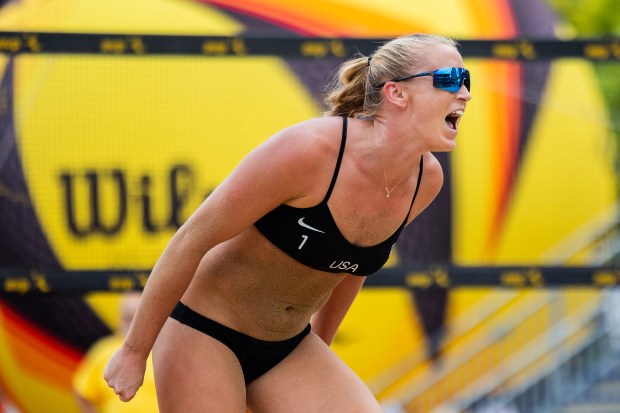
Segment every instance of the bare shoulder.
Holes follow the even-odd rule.
[[[248,157],[250,159],[259,158],[269,164],[284,162],[295,165],[302,160],[304,161],[299,166],[307,165],[314,157],[321,155],[333,145],[335,130],[337,119],[331,118],[313,118],[289,126],[282,129],[267,139],[250,153]]]
[[[425,181],[425,186],[429,189],[431,193],[434,193],[433,198],[437,195],[441,188],[443,184],[444,178],[443,170],[441,165],[437,158],[431,153],[427,152],[424,156],[424,160],[423,181]]]
[[[315,188],[317,184],[317,179],[328,171],[325,160],[334,157],[334,163],[341,141],[335,137],[343,122],[337,118],[313,118],[284,128],[269,138],[248,155],[237,167],[231,175],[234,179],[226,180],[237,184],[246,183],[244,191],[249,192],[253,188],[262,188],[263,193],[276,195],[271,201],[279,203],[285,203],[295,199],[303,198],[316,191],[320,193],[321,187]]]
[[[313,118],[290,126],[273,135],[259,147],[256,154],[265,160],[268,165],[274,165],[276,169],[289,168],[307,176],[321,172],[317,169],[325,168],[325,159],[329,159],[332,154],[337,154],[339,149],[342,126],[342,118],[325,117],[323,118]]]
[[[286,201],[289,205],[300,207],[315,205],[323,198],[334,169],[341,143],[342,125],[342,118],[334,117],[325,117],[321,118],[315,118],[290,126],[272,137],[271,148],[268,152],[269,156],[282,157],[280,171],[287,170],[287,175],[297,192]]]
[[[325,149],[332,147],[335,141],[334,137],[337,133],[339,137],[342,129],[342,118],[336,117],[324,117],[320,118],[314,118],[289,126],[272,137],[280,143],[290,144],[299,147],[304,148],[303,144],[308,144],[305,148],[310,149],[314,148]],[[335,143],[339,144],[339,140]]]
[[[423,172],[418,195],[410,215],[410,221],[412,220],[429,206],[438,195],[443,185],[444,177],[442,166],[436,157],[432,153],[428,152],[423,155],[424,166],[423,164]]]

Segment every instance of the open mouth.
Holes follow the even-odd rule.
[[[446,125],[449,129],[457,131],[458,129],[458,124],[460,119],[464,112],[463,110],[456,110],[446,116],[445,121]]]

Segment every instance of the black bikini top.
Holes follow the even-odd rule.
[[[296,208],[283,204],[268,213],[255,223],[255,227],[272,243],[281,250],[299,262],[314,269],[335,273],[346,273],[363,276],[372,274],[381,269],[388,259],[392,248],[407,222],[410,212],[419,190],[423,169],[423,159],[421,159],[416,188],[407,216],[396,232],[384,241],[376,245],[366,247],[353,245],[342,235],[335,221],[327,204],[337,179],[346,144],[347,128],[347,116],[343,120],[342,140],[335,170],[329,188],[325,197],[319,204],[308,208]]]

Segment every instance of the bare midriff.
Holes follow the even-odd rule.
[[[334,287],[342,280],[345,275],[318,271],[299,263],[275,247],[258,232],[254,227],[250,227],[238,236],[217,246],[207,253],[201,262],[191,284],[182,299],[185,304],[199,313],[229,327],[258,339],[273,341],[288,339],[303,330],[310,321],[311,316],[328,300]]]

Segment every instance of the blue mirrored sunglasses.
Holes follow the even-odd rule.
[[[407,80],[418,77],[427,76],[433,76],[433,87],[441,89],[453,93],[457,92],[464,84],[468,91],[470,91],[470,73],[466,68],[449,67],[445,68],[441,68],[437,70],[429,72],[425,72],[399,77],[389,80],[390,81],[397,82]],[[381,83],[374,86],[378,88],[383,87],[388,81]]]

